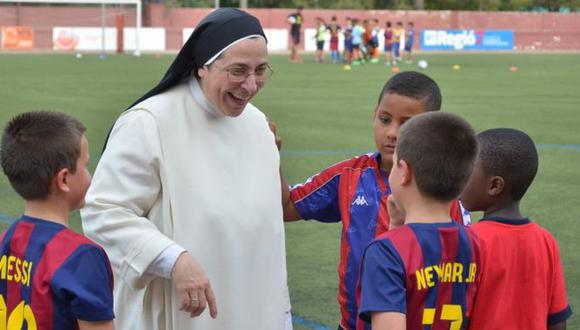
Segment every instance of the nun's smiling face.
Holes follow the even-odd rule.
[[[210,65],[198,69],[199,81],[205,96],[227,116],[235,117],[240,115],[252,97],[256,95],[265,84],[269,70],[267,48],[265,40],[262,37],[243,40],[234,45],[223,53],[223,55]]]

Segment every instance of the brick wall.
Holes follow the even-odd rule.
[[[557,50],[571,50],[580,51],[580,13],[538,13],[516,12],[471,12],[449,11],[398,11],[376,10],[365,11],[347,10],[304,10],[305,28],[315,28],[315,18],[319,16],[329,21],[334,14],[343,25],[347,17],[356,17],[360,19],[367,19],[377,18],[382,27],[387,20],[401,22],[414,21],[417,31],[425,29],[502,29],[514,31],[516,49]],[[0,26],[21,25],[34,27],[37,49],[52,49],[52,26],[101,26],[101,7],[0,5]],[[166,9],[163,5],[153,4],[145,7],[143,11],[143,26],[166,27],[166,43],[168,49],[180,49],[182,40],[181,29],[193,26],[212,10],[210,9],[190,8]],[[286,18],[294,9],[248,9],[250,13],[258,17],[265,28],[287,28]],[[106,6],[106,24],[111,27],[115,27],[115,15],[124,14],[126,26],[135,26],[135,10],[133,6],[116,7]]]

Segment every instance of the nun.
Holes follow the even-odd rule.
[[[259,21],[254,17],[238,9],[226,8],[213,11],[199,23],[159,84],[122,113],[111,130],[97,168],[81,214],[85,234],[104,247],[111,261],[115,279],[116,328],[121,329],[285,329],[285,312],[289,309],[287,297],[285,239],[282,217],[279,155],[265,115],[249,102],[264,86],[272,72],[268,63],[267,41]]]

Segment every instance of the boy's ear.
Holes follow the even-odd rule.
[[[54,185],[56,189],[56,191],[61,192],[69,192],[70,188],[68,184],[68,181],[70,173],[69,169],[65,168],[63,168],[58,171],[54,177]]]
[[[505,182],[502,176],[492,176],[488,178],[487,182],[487,186],[488,194],[493,197],[497,197],[502,194],[505,188]]]
[[[401,170],[401,185],[408,185],[411,181],[413,175],[412,172],[411,168],[408,163],[404,160],[399,160],[399,166]]]

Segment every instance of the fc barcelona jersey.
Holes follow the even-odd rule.
[[[357,329],[367,329],[373,312],[396,312],[406,314],[407,329],[462,329],[467,326],[480,278],[479,270],[480,266],[479,245],[471,230],[454,222],[447,223],[412,223],[387,233],[371,243],[365,251],[363,257],[360,281],[357,294],[360,304]]]
[[[6,322],[7,329],[78,329],[77,320],[92,321],[104,321],[113,319],[113,278],[109,261],[103,249],[85,237],[60,224],[26,216],[24,216],[9,227],[2,235],[0,249],[0,322]],[[0,328],[4,328],[5,324],[0,324]]]
[[[339,282],[338,300],[340,305],[341,317],[340,326],[346,330],[354,329],[356,325],[357,314],[356,287],[359,276],[360,262],[364,249],[369,243],[382,234],[388,231],[390,220],[387,210],[386,201],[391,192],[387,180],[389,175],[380,172],[380,153],[364,155],[340,162],[326,169],[320,173],[310,178],[304,183],[292,187],[290,196],[300,215],[304,219],[314,219],[324,222],[342,222],[340,257],[338,268]],[[464,210],[459,202],[455,200],[450,207],[450,216],[459,223],[465,225],[470,223],[469,213]]]

